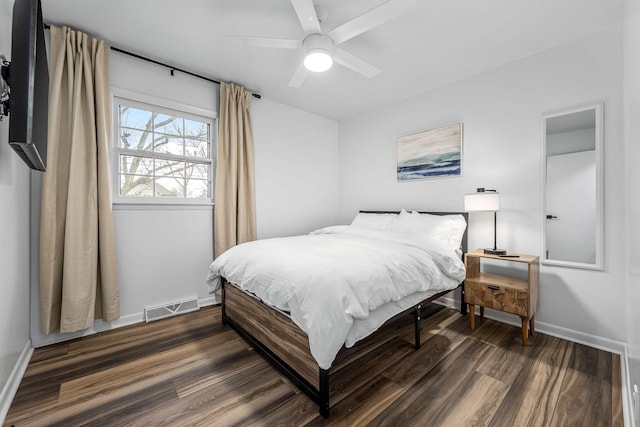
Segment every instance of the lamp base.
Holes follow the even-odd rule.
[[[485,248],[483,250],[485,254],[498,255],[506,255],[507,253],[507,251],[503,249],[495,249]]]

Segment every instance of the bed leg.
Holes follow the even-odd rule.
[[[463,281],[460,288],[461,292],[461,296],[460,301],[461,305],[460,308],[460,312],[461,314],[466,316],[468,311],[467,309],[467,305],[465,299],[465,292],[464,283]]]
[[[329,401],[329,370],[319,369],[319,398],[318,403],[320,415],[325,418],[329,417],[330,410]]]
[[[222,324],[224,325],[228,325],[227,318],[225,307],[225,285],[224,280],[221,287],[221,296],[222,314],[221,318],[222,320]]]
[[[421,346],[420,328],[421,312],[422,304],[418,304],[416,307],[415,316],[415,350],[419,350]]]

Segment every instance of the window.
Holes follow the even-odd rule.
[[[118,181],[114,182],[115,202],[150,203],[212,203],[215,146],[212,135],[215,129],[213,119],[159,106],[114,96],[115,123],[114,168]]]

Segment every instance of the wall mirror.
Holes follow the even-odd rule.
[[[542,126],[544,161],[543,182],[543,243],[542,264],[601,270],[603,269],[603,108],[602,104],[584,107],[543,115]]]

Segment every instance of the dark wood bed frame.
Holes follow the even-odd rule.
[[[261,302],[258,298],[243,291],[222,279],[222,323],[230,326],[248,341],[319,406],[319,412],[326,419],[329,415],[330,373],[331,369],[321,369],[310,353],[308,337],[287,315]],[[455,289],[438,293],[399,314],[393,318],[412,313],[415,319],[415,348],[420,349],[420,330],[421,310],[424,305],[458,288],[461,290],[461,313],[467,315],[467,307],[465,303],[463,282]],[[459,212],[419,212],[440,215],[462,214],[468,223],[468,214]],[[467,252],[467,229],[465,229],[461,246],[463,254]],[[396,211],[360,211],[364,213],[400,213]],[[281,339],[288,336],[287,340]]]

